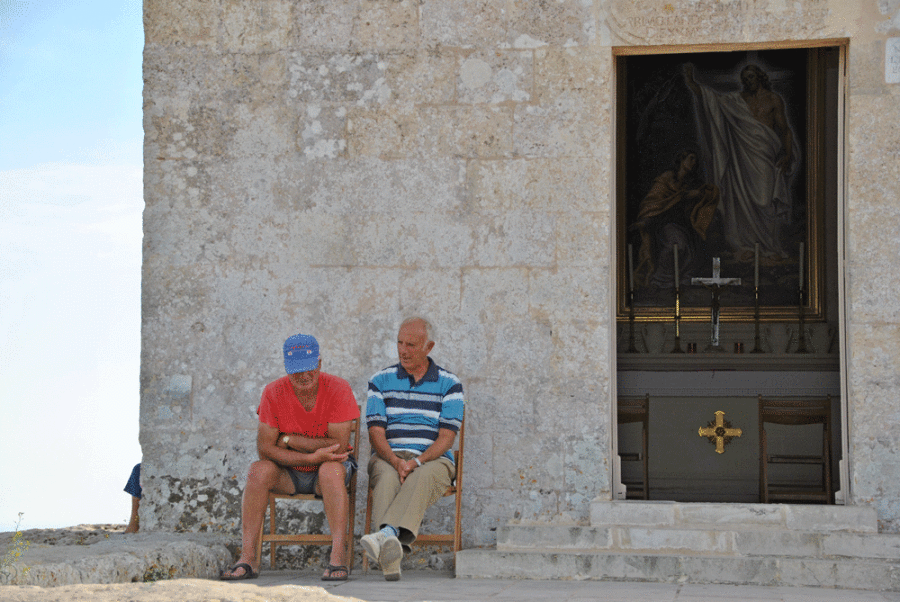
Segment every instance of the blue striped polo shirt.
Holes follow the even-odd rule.
[[[421,454],[438,438],[439,429],[446,428],[458,433],[464,414],[464,398],[462,384],[454,374],[439,367],[429,358],[429,368],[421,381],[413,384],[413,378],[399,363],[375,374],[369,382],[366,412],[368,427],[384,427],[387,441],[394,451],[406,451]],[[444,456],[453,461],[452,451],[448,451]]]

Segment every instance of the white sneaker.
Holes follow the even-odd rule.
[[[379,531],[363,536],[361,539],[361,543],[369,559],[374,562],[379,562],[379,558],[383,543],[387,536]]]
[[[393,536],[386,536],[381,543],[379,559],[378,562],[382,569],[384,576],[387,581],[396,581],[400,580],[401,574],[401,562],[403,555],[403,550],[398,538]]]

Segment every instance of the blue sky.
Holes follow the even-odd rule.
[[[0,0],[0,417],[0,531],[12,530],[21,511],[23,528],[55,527],[89,523],[125,523],[130,511],[130,499],[122,490],[133,464],[141,460],[138,436],[142,182],[142,97],[141,56],[143,45],[140,0],[94,1],[87,5],[53,0],[32,1]]]

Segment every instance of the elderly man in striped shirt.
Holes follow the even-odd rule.
[[[464,415],[464,397],[461,382],[455,375],[438,366],[428,355],[434,346],[433,328],[426,319],[415,317],[405,320],[400,326],[397,343],[400,362],[375,374],[369,382],[366,414],[370,441],[373,452],[368,465],[370,485],[373,489],[373,523],[379,530],[362,537],[361,542],[368,556],[380,565],[387,581],[400,580],[400,567],[404,549],[415,540],[427,507],[440,499],[455,476],[456,470],[451,449]]]

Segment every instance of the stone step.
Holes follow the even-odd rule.
[[[497,531],[497,551],[520,550],[560,551],[589,550],[594,552],[649,553],[711,555],[746,557],[758,556],[828,558],[900,559],[900,535],[852,532],[776,530],[770,528],[751,530],[707,529],[692,529],[676,527],[642,527],[622,526],[594,527],[546,524],[508,524]]]
[[[877,533],[877,514],[873,508],[860,506],[780,504],[692,503],[629,500],[625,501],[595,501],[591,503],[590,524],[595,527],[624,526],[647,527],[677,527],[691,529],[725,529],[733,531],[762,530],[796,531]]]
[[[887,560],[757,556],[749,557],[607,552],[591,550],[504,550],[471,549],[458,552],[456,558],[456,578],[558,579],[563,580],[607,580],[781,586],[808,586],[885,591],[900,591],[900,562]]]

